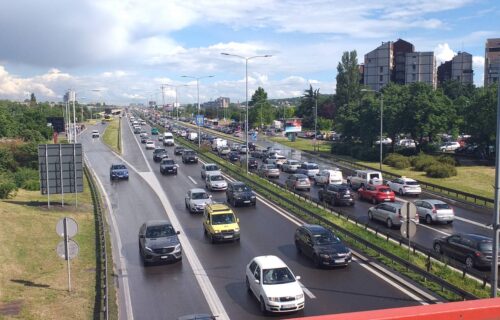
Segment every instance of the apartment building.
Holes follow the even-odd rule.
[[[496,38],[494,39],[487,39],[485,46],[485,56],[484,85],[486,86],[498,81],[500,76],[500,38]]]
[[[434,52],[414,52],[412,53],[406,53],[405,58],[405,84],[408,84],[416,82],[423,82],[432,85],[435,89],[437,85],[436,61],[435,57]]]
[[[364,84],[375,90],[379,90],[391,81],[391,76],[394,62],[393,57],[393,42],[383,42],[381,46],[364,55]]]

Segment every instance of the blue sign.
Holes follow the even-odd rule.
[[[197,125],[199,126],[203,126],[204,124],[204,116],[202,115],[196,115],[196,120],[195,120]]]
[[[257,141],[257,132],[253,132],[251,136],[251,137],[253,141]]]

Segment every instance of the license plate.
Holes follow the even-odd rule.
[[[344,195],[344,198],[350,198],[350,196],[348,195]]]
[[[294,305],[296,304],[286,304],[282,305],[282,308],[285,309],[289,309],[297,307]]]
[[[250,203],[250,200],[245,200],[244,203]]]
[[[223,237],[226,239],[229,239],[234,237],[231,235],[227,235]]]
[[[335,261],[334,259],[335,263],[345,263],[345,259],[335,259]]]
[[[168,256],[161,256],[161,259],[168,259]]]
[[[386,199],[383,200],[385,201],[390,201],[390,198],[386,198]]]

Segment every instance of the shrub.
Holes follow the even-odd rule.
[[[14,179],[12,175],[6,172],[2,172],[1,174],[0,172],[0,199],[6,199],[11,196],[15,196],[14,195],[17,190],[17,187]]]
[[[0,148],[0,171],[14,171],[17,167],[18,165],[13,156],[11,151],[10,151],[8,147],[2,146]]]
[[[457,175],[457,171],[455,167],[448,164],[439,163],[435,163],[431,165],[425,170],[428,177],[439,178],[445,178]]]
[[[39,191],[40,189],[40,184],[39,180],[26,180],[21,187],[22,188],[26,190],[33,191]]]
[[[30,142],[24,143],[18,145],[12,149],[13,156],[18,164],[23,167],[26,167],[34,169],[38,169],[38,144],[34,142]]]
[[[29,190],[39,190],[39,184],[38,187],[35,187],[36,184],[32,181],[34,181],[38,184],[39,179],[39,175],[38,171],[33,169],[27,168],[19,168],[14,174],[14,180],[18,188],[21,188]]]
[[[396,168],[397,169],[405,169],[410,167],[411,165],[410,160],[407,158],[403,158],[398,160],[397,160],[393,163],[392,167]]]
[[[440,163],[445,164],[452,166],[456,166],[456,162],[454,158],[450,156],[444,155],[440,155],[442,156],[437,157],[437,161]]]
[[[405,169],[411,166],[411,164],[409,158],[402,155],[398,153],[391,153],[385,157],[383,163],[395,168],[400,169]]]
[[[417,149],[415,148],[403,148],[396,151],[397,153],[407,157],[412,156],[418,155],[417,154]]]
[[[432,165],[437,163],[436,158],[428,155],[426,155],[421,153],[417,156],[413,158],[411,163],[413,166],[415,171],[426,171],[428,167]]]

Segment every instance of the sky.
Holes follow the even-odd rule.
[[[232,0],[25,0],[8,1],[0,1],[0,99],[25,100],[33,92],[39,101],[61,101],[66,90],[74,89],[79,101],[85,103],[105,102],[111,104],[147,103],[150,99],[166,104],[175,102],[177,85],[177,100],[183,104],[197,102],[197,81],[193,78],[198,78],[200,103],[222,96],[231,98],[231,102],[245,102],[245,58],[221,55],[227,53],[245,57],[272,55],[248,60],[248,97],[260,86],[266,90],[269,98],[285,98],[301,96],[310,85],[327,95],[335,92],[336,67],[344,51],[356,50],[361,64],[364,55],[384,42],[401,38],[414,44],[416,51],[435,51],[438,66],[461,50],[473,55],[474,81],[477,86],[483,86],[484,45],[487,38],[500,38],[500,2],[493,0],[342,0],[254,0],[250,1]]]

